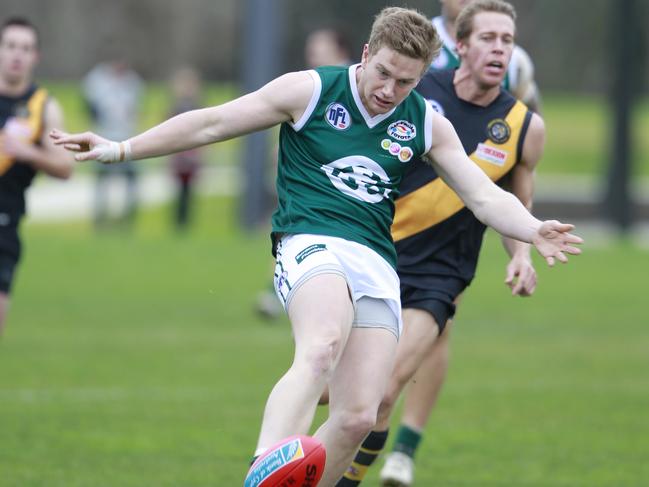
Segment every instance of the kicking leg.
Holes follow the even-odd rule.
[[[382,328],[353,328],[343,354],[330,383],[330,412],[329,417],[316,434],[325,445],[327,452],[327,464],[320,485],[326,487],[335,485],[349,465],[360,444],[374,426],[376,421],[378,407],[386,388],[390,372],[393,366],[397,343],[396,336],[391,332]]]
[[[293,329],[295,344],[294,360],[290,368],[274,387],[267,402],[256,454],[260,454],[265,449],[283,438],[295,434],[306,434],[310,427],[318,400],[326,383],[330,378],[347,340],[351,326],[354,312],[346,281],[340,274],[319,274],[310,278],[296,290],[289,307],[288,312]]]

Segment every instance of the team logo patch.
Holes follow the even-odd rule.
[[[388,149],[389,153],[393,155],[394,156],[398,156],[402,148],[400,144],[395,142],[392,142],[389,147]]]
[[[508,152],[495,147],[491,146],[481,143],[479,143],[476,152],[476,156],[481,159],[485,161],[499,166],[503,166],[506,161],[508,156]]]
[[[256,487],[263,483],[263,481],[275,472],[286,465],[304,457],[304,453],[301,441],[299,439],[295,439],[261,460],[249,474],[247,478],[250,482],[246,481],[246,487]]]
[[[396,142],[391,141],[390,139],[383,139],[381,142],[381,147],[392,155],[398,158],[401,162],[405,163],[411,160],[414,154],[412,149],[407,146],[403,146]]]
[[[441,104],[437,101],[433,99],[427,99],[426,101],[430,104],[435,111],[443,116],[445,116],[445,112]]]
[[[325,112],[325,118],[328,123],[333,127],[338,130],[344,130],[348,129],[351,125],[351,117],[348,110],[341,104],[337,103],[331,103],[327,108]]]
[[[413,156],[413,152],[411,148],[406,146],[405,146],[401,148],[401,149],[398,156],[399,160],[404,163],[409,161],[411,160]]]
[[[314,244],[307,247],[300,252],[295,257],[297,264],[299,264],[303,261],[308,257],[314,253],[326,250],[326,244]]]
[[[381,166],[372,159],[359,155],[342,158],[320,167],[327,175],[334,186],[343,193],[358,200],[370,203],[378,203],[388,198],[393,189],[389,176]]]
[[[506,121],[502,119],[495,119],[490,121],[487,127],[487,135],[490,140],[498,144],[502,144],[508,141],[511,135],[511,129]]]
[[[413,139],[417,136],[416,128],[414,124],[408,121],[404,120],[400,120],[393,123],[388,127],[387,132],[389,136],[400,141],[408,141]]]

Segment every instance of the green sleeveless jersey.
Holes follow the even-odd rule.
[[[277,183],[278,207],[272,218],[273,241],[278,235],[308,233],[339,237],[365,245],[379,253],[392,265],[396,267],[396,255],[390,231],[399,184],[406,167],[427,152],[432,145],[432,108],[414,91],[400,104],[389,112],[372,117],[362,103],[356,82],[357,65],[349,67],[323,67],[309,71],[315,83],[313,95],[303,116],[296,123],[285,123],[281,125]]]

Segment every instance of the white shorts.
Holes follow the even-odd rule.
[[[297,289],[311,277],[325,273],[339,274],[346,280],[354,307],[360,298],[369,297],[383,300],[395,316],[398,324],[398,335],[401,334],[402,327],[399,280],[395,270],[386,260],[375,251],[364,245],[336,237],[308,234],[284,235],[277,244],[277,259],[274,277],[275,291],[286,310]]]

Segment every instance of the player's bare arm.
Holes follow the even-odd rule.
[[[273,126],[283,122],[298,120],[306,109],[314,90],[314,81],[307,72],[296,72],[286,74],[272,81],[256,91],[221,105],[187,112],[174,117],[125,142],[109,141],[90,132],[79,134],[67,134],[55,130],[50,135],[57,144],[77,153],[75,157],[78,161],[95,159],[104,162],[116,162],[127,159],[140,159],[160,156],[182,151],[229,139]]]
[[[6,153],[10,154],[17,160],[31,165],[36,169],[56,178],[66,179],[71,175],[74,161],[68,152],[61,147],[56,146],[47,135],[52,128],[63,126],[63,117],[61,107],[55,99],[50,98],[45,106],[43,132],[39,146],[17,137],[9,135],[3,135],[3,149]]]
[[[545,126],[540,116],[533,113],[523,146],[521,161],[512,168],[510,190],[530,212],[533,203],[534,181],[536,167],[542,156],[545,142]],[[505,283],[512,290],[512,294],[525,297],[532,295],[536,287],[537,278],[530,254],[530,244],[503,236],[503,244],[511,259],[507,266]]]
[[[503,235],[526,242],[533,243],[539,252],[546,260],[549,265],[554,265],[556,259],[562,262],[567,262],[566,254],[578,254],[582,251],[574,245],[582,243],[582,238],[568,233],[575,227],[553,220],[542,222],[531,215],[514,195],[503,190],[493,183],[466,155],[454,129],[449,121],[437,113],[433,113],[433,144],[427,156],[440,176],[462,199],[466,205],[481,221],[490,226]]]

